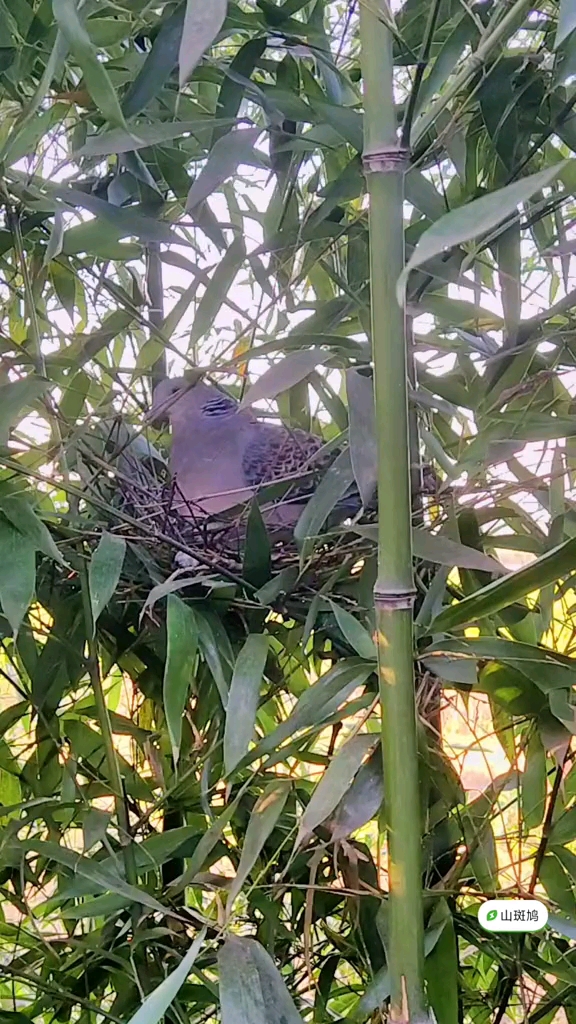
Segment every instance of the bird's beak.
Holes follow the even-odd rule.
[[[160,403],[154,403],[146,413],[143,419],[144,424],[148,426],[157,427],[166,426],[169,422],[169,401],[165,401]]]

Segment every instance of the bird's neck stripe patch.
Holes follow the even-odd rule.
[[[203,405],[202,410],[203,415],[210,417],[218,417],[228,415],[237,411],[237,405],[232,399],[222,396],[208,401]]]

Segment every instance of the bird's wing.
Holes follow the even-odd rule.
[[[283,427],[256,422],[248,437],[243,453],[242,466],[246,482],[252,487],[256,487],[296,475],[312,467],[318,468],[318,461],[315,457],[324,444],[321,439],[302,430],[296,429],[291,431]]]

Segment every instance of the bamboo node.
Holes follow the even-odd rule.
[[[382,609],[386,611],[405,610],[412,610],[418,590],[412,589],[398,591],[388,590],[377,586],[374,589],[374,601],[376,609]]]
[[[365,174],[372,173],[389,173],[401,171],[405,171],[408,165],[410,152],[408,148],[398,145],[383,147],[364,151],[362,158],[363,166]]]

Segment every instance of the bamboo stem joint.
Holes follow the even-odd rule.
[[[375,607],[384,611],[408,610],[412,610],[418,590],[412,589],[394,591],[382,588],[377,583],[373,591]]]
[[[389,173],[400,172],[406,169],[408,165],[410,153],[409,149],[397,144],[390,146],[369,149],[365,150],[362,157],[363,166],[365,174],[376,173]]]

